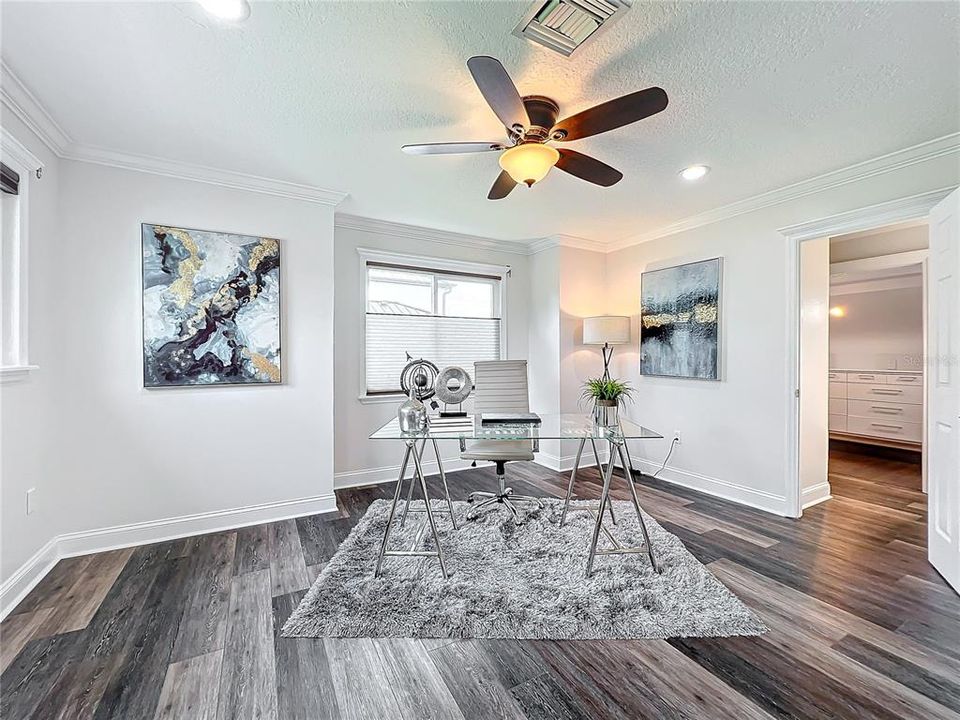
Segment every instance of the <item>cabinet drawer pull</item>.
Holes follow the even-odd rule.
[[[870,391],[876,394],[891,395],[896,395],[904,393],[899,389],[883,389],[875,388]]]
[[[888,414],[902,414],[904,409],[900,408],[890,408],[882,406],[871,406],[871,409],[879,413]]]
[[[872,422],[871,426],[875,427],[892,429],[895,430],[902,430],[904,426],[898,425],[887,424]]]
[[[910,382],[914,382],[919,378],[912,376],[901,376],[897,378],[899,381]]]

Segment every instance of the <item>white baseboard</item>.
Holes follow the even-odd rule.
[[[357,470],[334,473],[334,489],[337,490],[397,481],[399,475],[400,465]],[[446,459],[443,464],[445,473],[450,474],[471,468],[471,461],[457,458],[455,459]],[[439,475],[439,465],[435,462],[421,462],[425,476]],[[412,461],[407,468],[407,476],[412,475]]]
[[[806,509],[812,506],[832,498],[830,485],[828,481],[824,482],[803,490],[801,494],[801,508]]]
[[[786,497],[782,496],[667,465],[657,477],[662,480],[720,498],[782,516],[788,516]],[[651,475],[660,469],[660,464],[641,458],[632,457],[634,469]]]
[[[59,559],[57,552],[56,538],[49,541],[42,547],[4,582],[0,586],[0,619],[4,618],[40,581],[54,566]]]
[[[144,522],[65,534],[58,536],[58,550],[61,558],[147,544],[309,515],[335,511],[337,507],[334,492],[320,496],[280,501],[238,508]]]
[[[534,462],[557,472],[568,472],[572,470],[576,458],[575,454],[559,456],[541,451],[536,454]],[[590,448],[586,447],[580,462],[580,467],[585,468],[595,465],[595,460]],[[608,452],[600,448],[599,453],[601,463],[606,464],[608,456]]]
[[[336,490],[396,481],[401,467],[397,465],[359,470],[339,472],[334,474],[334,486]],[[536,454],[534,462],[557,472],[570,472],[576,457],[574,453],[560,457],[541,451]],[[472,468],[472,461],[456,458],[444,460],[444,470],[448,474]],[[440,471],[436,461],[422,463],[424,471],[427,476],[437,475]],[[594,464],[592,451],[587,447],[581,460],[581,468]],[[599,454],[602,463],[606,463],[607,453],[601,449]],[[408,474],[412,471],[408,467]]]
[[[58,535],[49,541],[28,561],[0,586],[0,619],[6,616],[47,573],[63,558],[176,539],[298,517],[335,511],[337,507],[335,493],[318,496],[280,501],[230,509]]]

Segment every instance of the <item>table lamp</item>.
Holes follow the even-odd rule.
[[[630,343],[630,318],[625,316],[602,316],[588,317],[583,320],[583,345],[602,345],[604,368],[603,378],[606,380],[610,379],[609,364],[613,351],[613,346],[626,344]]]

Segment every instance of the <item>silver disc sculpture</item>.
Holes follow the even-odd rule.
[[[461,404],[470,394],[472,387],[472,381],[469,375],[463,368],[455,366],[448,366],[439,373],[434,384],[434,388],[437,399],[445,404],[445,409],[440,413],[441,417],[466,417],[466,412],[462,411]],[[457,405],[458,409],[454,411],[449,408],[453,405]]]

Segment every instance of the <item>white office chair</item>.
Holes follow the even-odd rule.
[[[487,361],[475,363],[474,412],[478,414],[487,413],[529,413],[527,374],[527,362],[523,360],[505,361]],[[505,487],[505,464],[509,461],[532,461],[534,457],[534,444],[528,440],[478,440],[472,442],[461,454],[461,459],[490,461],[495,463],[499,487],[498,492],[472,492],[467,499],[471,503],[483,499],[471,509],[466,516],[468,520],[475,519],[480,509],[493,503],[503,504],[511,511],[518,525],[523,522],[514,503],[535,502],[542,508],[543,504],[540,498],[514,494],[511,487]]]

